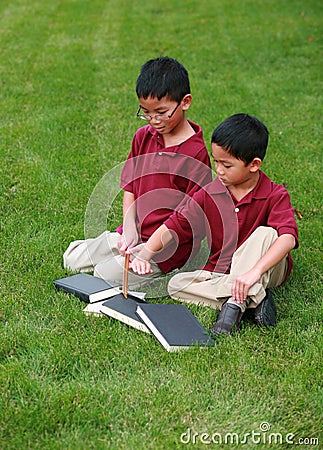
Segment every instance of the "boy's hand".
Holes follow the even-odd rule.
[[[138,275],[143,275],[147,274],[152,273],[151,265],[150,262],[145,260],[138,257],[137,257],[132,261],[130,262],[129,269],[130,267],[133,271],[134,272],[140,274]]]
[[[138,275],[143,275],[147,274],[152,273],[151,265],[149,261],[153,256],[154,253],[148,249],[146,243],[143,243],[128,249],[127,253],[133,254],[137,253],[137,256],[131,261],[129,266],[134,272],[140,274]]]
[[[247,297],[249,289],[256,283],[259,281],[262,275],[282,260],[288,253],[291,250],[295,247],[296,243],[295,237],[290,234],[283,234],[277,238],[273,244],[269,249],[256,264],[253,268],[244,274],[237,276],[232,287],[232,297],[239,303],[243,303]]]
[[[139,237],[136,229],[133,230],[124,232],[121,237],[118,243],[118,247],[120,255],[125,256],[126,253],[128,249],[136,245],[138,242]]]
[[[232,288],[232,295],[233,299],[239,303],[243,303],[246,299],[248,295],[249,289],[256,283],[260,280],[262,273],[254,268],[249,271],[237,277],[234,282]]]

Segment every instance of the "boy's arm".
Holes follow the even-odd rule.
[[[123,233],[118,245],[120,254],[125,255],[127,248],[136,245],[138,242],[138,234],[136,226],[136,207],[135,203],[134,194],[128,191],[124,191],[123,202]]]
[[[258,282],[263,274],[282,260],[295,246],[296,241],[294,236],[290,234],[284,234],[279,236],[275,242],[251,270],[237,277],[234,282],[232,288],[232,297],[239,303],[243,303],[247,297],[249,289],[256,283]]]
[[[151,258],[159,251],[163,249],[166,245],[170,243],[173,238],[171,231],[167,227],[166,225],[162,224],[151,236],[146,243],[142,246],[135,247],[130,249],[131,253],[134,253],[141,248],[135,258],[130,264],[131,269],[137,274],[142,275],[152,272],[150,262]]]

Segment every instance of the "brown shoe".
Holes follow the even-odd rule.
[[[210,330],[210,334],[213,335],[218,336],[222,334],[231,334],[235,331],[239,329],[241,322],[243,314],[244,314],[239,306],[226,302],[222,307],[221,311],[215,324]]]

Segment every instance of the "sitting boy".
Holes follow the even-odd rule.
[[[172,240],[175,234],[180,245],[191,239],[200,240],[207,236],[210,253],[209,259],[202,269],[191,272],[178,273],[170,281],[168,286],[169,294],[176,300],[207,305],[222,309],[211,331],[216,335],[223,333],[229,334],[238,329],[246,309],[253,311],[253,317],[259,325],[271,326],[276,323],[276,307],[269,288],[278,286],[286,280],[292,268],[292,260],[289,252],[298,246],[298,232],[288,192],[284,187],[271,181],[260,169],[265,156],[268,143],[268,131],[264,124],[254,117],[244,114],[235,114],[222,122],[214,131],[212,137],[212,153],[217,174],[217,178],[199,191],[184,205],[172,214],[139,251],[136,258],[132,261],[132,270],[141,274],[151,272],[150,258]]]
[[[172,58],[163,57],[147,61],[143,66],[136,83],[136,91],[140,105],[136,115],[149,123],[138,129],[134,136],[131,151],[123,168],[121,176],[121,187],[124,191],[123,204],[123,224],[114,232],[105,231],[100,236],[72,242],[64,253],[64,267],[76,271],[94,271],[95,276],[121,284],[122,280],[125,252],[140,242],[145,242],[158,227],[165,221],[180,202],[184,201],[185,196],[192,196],[199,188],[212,180],[211,164],[200,127],[186,118],[185,114],[192,102],[188,73],[184,66]],[[182,266],[192,251],[188,241],[181,250],[175,251],[169,259],[166,255],[152,263],[155,277]],[[129,272],[129,287],[135,288],[152,275],[139,276]]]

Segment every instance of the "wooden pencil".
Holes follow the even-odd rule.
[[[125,256],[123,280],[123,294],[126,299],[128,296],[128,275],[130,258],[130,254],[126,254]]]

